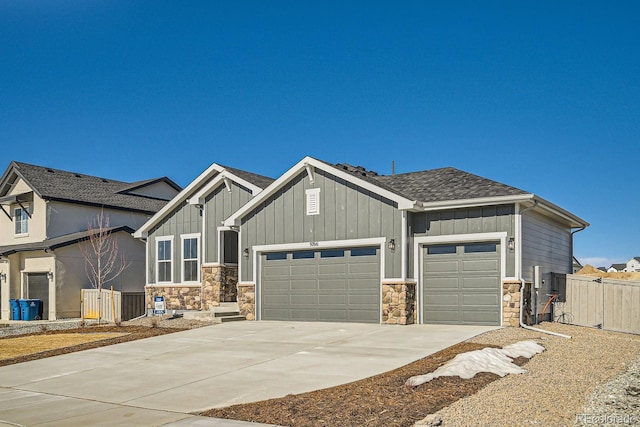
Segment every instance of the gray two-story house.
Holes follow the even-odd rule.
[[[109,220],[109,231],[118,244],[128,266],[120,276],[111,283],[115,290],[126,292],[141,292],[144,288],[145,253],[143,244],[132,236],[133,231],[142,225],[180,191],[180,187],[166,177],[130,183],[23,163],[13,161],[0,179],[0,318],[10,319],[10,299],[37,298],[43,301],[43,319],[80,317],[80,289],[91,287],[80,246],[88,244],[89,224],[102,212]]]

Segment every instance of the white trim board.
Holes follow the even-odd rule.
[[[138,229],[134,233],[134,238],[143,238],[148,236],[148,231],[163,219],[166,214],[175,208],[178,204],[187,199],[194,190],[205,181],[226,169],[215,163],[213,163],[186,187],[180,192]]]
[[[255,197],[233,214],[225,221],[224,225],[229,226],[240,225],[240,219],[250,212],[268,198],[282,188],[292,179],[302,172],[307,174],[306,179],[309,179],[309,172],[310,168],[317,168],[344,180],[381,196],[397,203],[400,210],[405,209],[412,209],[416,206],[416,202],[405,198],[369,182],[361,179],[351,173],[343,171],[335,167],[311,157],[307,156],[300,161],[267,187]]]

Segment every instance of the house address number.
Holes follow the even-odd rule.
[[[310,246],[313,247],[318,247],[319,245],[320,244],[316,241],[314,241],[316,242],[313,241],[309,242]]]

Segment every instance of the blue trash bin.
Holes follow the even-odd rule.
[[[20,305],[18,301],[19,300],[11,299],[10,298],[11,319],[12,320],[22,320],[21,313]]]
[[[39,313],[40,300],[30,299],[21,299],[19,301],[21,310],[22,320],[29,321],[35,320]]]

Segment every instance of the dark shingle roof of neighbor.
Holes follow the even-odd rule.
[[[89,238],[90,232],[86,230],[52,238],[37,242],[6,246],[1,247],[0,252],[0,256],[6,256],[14,253],[28,251],[32,251],[50,249],[54,250],[58,248],[70,245]],[[123,231],[128,234],[132,234],[134,230],[127,226],[120,226],[107,228],[106,231],[112,234]]]
[[[626,263],[613,263],[610,268],[614,268],[619,271],[620,270],[626,268]]]
[[[152,213],[158,212],[168,201],[132,194],[127,194],[126,191],[138,187],[143,183],[163,180],[165,178],[158,178],[153,180],[130,183],[108,179],[13,161],[12,164],[15,169],[40,196],[45,199],[57,200],[87,204]],[[173,181],[167,180],[177,186]]]
[[[220,165],[227,170],[239,177],[262,189],[266,188],[269,185],[274,181],[274,179],[261,175],[253,173],[238,169]]]
[[[385,176],[376,176],[372,178],[395,189],[400,194],[410,199],[425,202],[433,202],[491,197],[522,195],[530,194],[522,190],[451,167]]]

